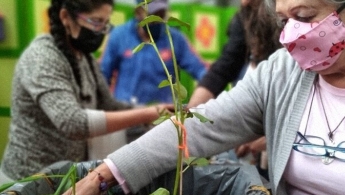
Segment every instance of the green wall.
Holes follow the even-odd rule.
[[[8,132],[10,120],[10,106],[11,84],[15,64],[20,54],[23,50],[37,34],[48,31],[48,21],[46,13],[46,9],[50,1],[46,0],[0,0],[0,13],[4,15],[6,38],[4,41],[0,41],[0,78],[1,78],[0,93],[0,159],[2,157],[4,148],[8,139]],[[186,35],[190,39],[191,43],[195,48],[197,53],[201,55],[205,61],[212,62],[219,56],[223,44],[227,41],[226,30],[228,23],[236,11],[236,7],[225,8],[205,6],[197,4],[187,4],[180,3],[171,5],[171,15],[185,22],[191,24],[191,30],[181,29]],[[212,42],[212,48],[210,49],[200,47],[196,35],[201,25],[197,22],[201,17],[208,18],[214,32]],[[125,4],[117,4],[111,20],[113,24],[117,25],[123,23],[133,15],[133,6]],[[188,89],[189,98],[192,93],[196,82],[187,74],[182,72],[181,77],[183,85]],[[103,46],[99,51],[94,54],[100,57]]]
[[[4,18],[5,40],[0,41],[0,76],[1,80],[0,91],[0,159],[3,155],[3,151],[8,139],[8,133],[10,118],[10,104],[11,84],[14,66],[22,50],[29,41],[29,38],[33,31],[31,25],[27,16],[30,15],[30,6],[27,5],[28,1],[14,0],[8,0],[4,1],[0,1],[0,11]]]

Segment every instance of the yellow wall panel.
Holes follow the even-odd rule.
[[[38,34],[49,32],[49,23],[48,10],[50,3],[50,1],[44,0],[35,0],[34,3],[34,19],[35,29],[35,33]]]
[[[9,107],[10,105],[11,86],[14,68],[17,59],[14,59],[0,58],[0,76],[1,80],[0,91],[0,107]]]
[[[0,117],[0,130],[1,128],[0,135],[0,160],[2,159],[3,153],[5,149],[6,144],[8,140],[8,131],[10,122],[10,118],[6,117]]]

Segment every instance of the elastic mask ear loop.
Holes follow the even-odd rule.
[[[344,4],[340,6],[336,11],[337,15],[338,14],[345,8],[345,4]]]

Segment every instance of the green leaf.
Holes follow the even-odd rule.
[[[173,87],[175,91],[175,92],[178,96],[179,99],[182,100],[186,99],[187,97],[188,92],[184,86],[179,82],[178,82],[174,84],[173,83]],[[179,88],[178,87],[179,84]],[[177,90],[179,89],[179,91]]]
[[[8,188],[12,186],[17,183],[20,183],[29,182],[41,179],[50,178],[61,178],[65,176],[63,175],[51,175],[51,176],[43,174],[38,174],[36,175],[35,175],[24,178],[23,179],[8,183],[4,184],[0,186],[0,192],[2,192],[6,190]]]
[[[196,112],[192,112],[193,115],[198,118],[201,122],[205,123],[206,122],[210,122],[211,124],[215,123],[213,121],[200,114]]]
[[[58,195],[70,188],[72,185],[75,190],[76,176],[76,168],[75,164],[72,166],[71,167],[66,175],[52,175],[38,174],[24,178],[25,179],[17,180],[17,181],[1,185],[0,190],[0,192],[2,192],[13,185],[17,183],[21,183],[34,181],[39,179],[54,178],[62,178],[62,180],[58,188],[54,194],[54,195]]]
[[[161,88],[165,87],[170,86],[170,82],[167,80],[163,80],[159,85],[158,87]]]
[[[148,16],[141,21],[139,22],[139,26],[144,27],[144,26],[149,24],[150,23],[154,22],[165,23],[165,19],[164,21],[161,17],[154,15],[150,15]]]
[[[156,191],[149,195],[170,195],[170,192],[167,190],[163,188],[160,188],[156,190]]]
[[[169,115],[165,115],[161,116],[152,123],[155,125],[157,125],[163,122],[168,119],[170,119],[171,116]]]
[[[185,118],[193,118],[194,115],[190,112],[186,112],[185,114]]]
[[[73,164],[66,175],[63,178],[58,188],[54,194],[54,195],[58,195],[62,194],[62,193],[67,187],[67,190],[70,186],[66,184],[71,184],[72,182],[73,186],[74,187],[75,187],[76,175],[76,166],[77,165]],[[69,180],[71,179],[72,181]]]
[[[195,157],[190,157],[188,158],[184,158],[184,162],[188,165],[189,165],[197,158]]]
[[[174,17],[169,17],[167,21],[169,24],[170,25],[175,26],[179,26],[186,27],[189,31],[190,29],[190,24],[182,21]],[[176,23],[177,23],[177,25],[173,24]]]
[[[151,44],[149,43],[145,43],[143,42],[141,43],[133,49],[133,53],[137,53],[138,52],[143,48],[145,44]]]
[[[200,158],[192,157],[187,158],[189,159],[184,159],[185,163],[190,166],[194,165],[199,166],[204,166],[209,165],[209,161],[205,158]]]
[[[2,192],[8,188],[15,184],[15,182],[10,182],[12,183],[7,183],[0,186],[0,192]]]

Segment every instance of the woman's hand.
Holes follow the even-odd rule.
[[[253,141],[249,143],[244,144],[235,149],[235,150],[237,157],[242,157],[248,154],[248,153],[252,153],[254,156],[260,152],[265,150],[266,148],[266,140],[265,136],[263,136],[259,138],[258,139]]]
[[[85,177],[81,180],[76,183],[75,195],[79,194],[86,195],[99,195],[100,193],[99,187],[100,183],[98,176],[96,172],[91,172]],[[73,190],[71,187],[70,189],[63,194],[64,195],[74,195]]]
[[[75,194],[73,193],[73,189],[71,188],[64,193],[62,194],[64,195],[97,195],[101,194],[100,186],[102,181],[107,183],[109,187],[117,184],[117,182],[114,178],[110,170],[107,165],[103,163],[103,164],[99,165],[94,171],[90,171],[88,175],[76,183],[76,185]]]
[[[168,113],[169,114],[173,114],[174,112],[174,105],[172,104],[157,104],[156,106],[155,104],[157,112],[159,115]]]

